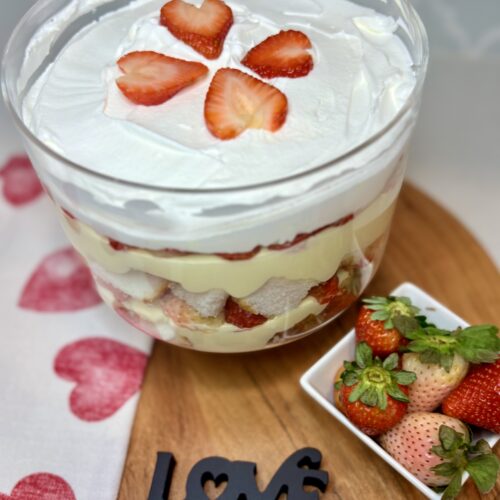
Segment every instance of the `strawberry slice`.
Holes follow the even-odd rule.
[[[117,85],[126,97],[136,104],[150,106],[164,103],[184,88],[189,86],[208,73],[208,68],[203,64],[174,58],[152,51],[136,51],[125,55],[116,62],[125,75],[117,79]]]
[[[282,31],[278,34],[268,38],[248,52],[242,62],[246,66],[264,78],[273,78],[280,77],[297,78],[306,76],[310,73],[314,66],[313,58],[309,51],[312,47],[311,40],[303,33],[298,31],[291,30],[287,31]]]
[[[354,219],[354,215],[351,214],[331,224],[322,227],[310,233],[299,233],[293,240],[286,242],[282,244],[273,244],[268,246],[267,248],[274,251],[286,250],[303,242],[310,238],[310,237],[315,236],[328,229],[335,227],[340,227],[346,224]]]
[[[226,260],[231,261],[239,261],[248,260],[252,258],[258,254],[261,250],[261,246],[256,246],[253,250],[248,252],[232,253],[217,253],[216,255]]]
[[[210,86],[205,103],[205,120],[208,128],[215,137],[224,140],[234,139],[246,130],[251,128],[268,130],[274,132],[281,128],[286,120],[288,109],[288,101],[285,95],[276,88],[236,69],[225,68],[218,71],[215,75]]]
[[[314,297],[321,304],[327,304],[335,298],[341,291],[339,285],[339,281],[336,275],[329,280],[325,282],[318,285],[310,290],[310,295]]]
[[[227,302],[225,308],[225,318],[226,322],[244,329],[253,328],[266,322],[267,318],[262,315],[254,314],[241,308],[239,304],[235,300],[230,297]]]
[[[221,0],[205,0],[199,8],[182,0],[172,0],[164,5],[161,10],[160,23],[170,31],[172,35],[188,45],[208,59],[217,59],[222,51],[225,39],[234,21],[232,10]]]

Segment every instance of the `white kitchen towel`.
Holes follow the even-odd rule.
[[[103,304],[94,289],[90,273],[63,235],[48,197],[44,194],[28,159],[21,153],[8,157],[0,149],[0,500],[111,500],[117,496],[139,392],[152,344],[150,339],[134,330]]]

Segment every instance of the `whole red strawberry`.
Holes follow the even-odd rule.
[[[367,435],[374,436],[384,433],[395,426],[406,414],[409,400],[407,386],[413,383],[416,378],[414,373],[395,370],[399,362],[399,356],[395,353],[391,355],[383,362],[378,358],[373,358],[372,351],[368,345],[363,342],[356,347],[356,361],[344,363],[344,370],[341,375],[341,379],[335,386],[342,410],[349,419]]]
[[[467,376],[455,390],[450,393],[443,403],[442,408],[445,414],[459,419],[469,424],[484,428],[495,433],[500,433],[500,359],[494,363],[479,365],[473,368]]]
[[[365,305],[361,309],[355,326],[357,341],[360,342],[365,341],[372,349],[374,355],[384,358],[394,352],[398,352],[399,348],[407,343],[404,337],[394,325],[394,319],[402,317],[410,321],[414,322],[417,327],[419,322],[415,319],[419,309],[414,307],[409,299],[405,297],[372,297],[363,301]]]

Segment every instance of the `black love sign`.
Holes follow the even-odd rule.
[[[313,448],[304,448],[292,454],[281,466],[265,490],[260,492],[256,481],[257,467],[255,463],[239,461],[233,462],[221,457],[214,457],[203,459],[192,468],[186,483],[186,500],[210,500],[204,488],[211,481],[217,486],[227,483],[223,492],[217,500],[277,500],[283,494],[287,495],[287,500],[319,500],[319,491],[304,491],[305,486],[312,487],[324,493],[328,484],[328,473],[320,468],[322,457],[321,453]],[[158,459],[148,500],[168,500],[174,470],[176,463],[174,456],[169,453],[158,453]]]

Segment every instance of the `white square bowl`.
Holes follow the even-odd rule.
[[[355,333],[354,328],[303,375],[300,381],[302,387],[311,397],[369,447],[403,476],[428,498],[434,500],[441,499],[441,494],[437,493],[420,481],[386,452],[376,441],[362,432],[345,417],[335,406],[333,400],[333,383],[335,374],[345,360],[353,360],[355,356]],[[390,295],[408,297],[429,319],[433,323],[444,329],[453,329],[470,326],[465,321],[416,286],[410,283],[405,283],[392,291]],[[485,431],[474,433],[473,439],[485,438],[492,447],[500,440],[500,435]],[[462,484],[467,480],[469,474],[463,473]]]

